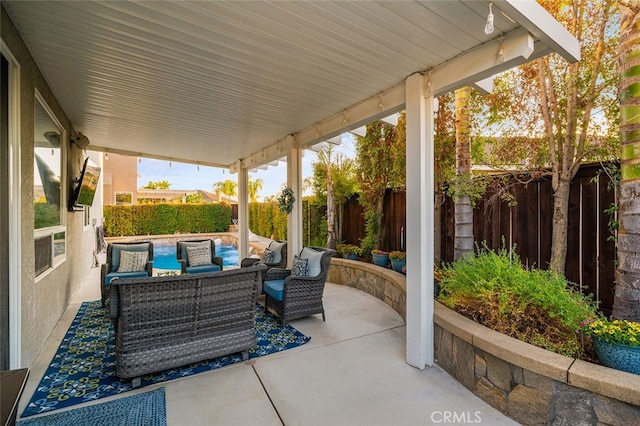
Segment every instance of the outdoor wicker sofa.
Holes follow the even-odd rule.
[[[239,352],[243,354],[243,359],[248,359],[248,350],[256,344],[254,329],[255,300],[262,273],[266,268],[263,264],[252,267],[218,272],[132,279],[115,279],[111,282],[110,303],[110,314],[115,326],[116,374],[121,378],[134,378],[133,386],[138,386],[142,375]]]

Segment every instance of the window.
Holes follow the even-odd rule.
[[[115,192],[115,204],[118,205],[133,205],[132,201],[133,197],[132,196],[132,192]]]
[[[64,260],[66,251],[66,230],[64,226],[64,199],[65,192],[63,174],[64,157],[65,153],[63,150],[65,135],[61,126],[37,91],[34,112],[34,235],[36,252],[40,254],[36,260],[36,274],[39,275]]]

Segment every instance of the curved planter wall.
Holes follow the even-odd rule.
[[[406,277],[402,274],[383,267],[364,262],[344,259],[342,258],[333,258],[328,273],[327,281],[332,283],[344,285],[358,289],[378,298],[383,301],[397,312],[406,322]]]
[[[640,376],[563,356],[525,343],[489,329],[454,312],[436,301],[434,314],[435,330],[435,356],[438,364],[453,377],[489,404],[522,424],[576,424],[593,425],[600,424],[625,426],[640,423]],[[363,262],[334,258],[329,273],[328,281],[360,289],[384,301],[405,319],[406,293],[406,276],[393,271]]]

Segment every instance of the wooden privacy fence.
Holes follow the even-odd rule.
[[[385,193],[383,212],[384,210],[382,229],[383,241],[379,249],[390,251],[394,250],[405,251],[406,247],[406,192],[395,192],[390,189]],[[345,243],[359,245],[365,234],[365,227],[363,215],[364,210],[358,201],[358,195],[354,195],[344,204],[343,219],[343,229],[341,241]]]
[[[608,226],[610,217],[605,211],[615,200],[615,191],[608,189],[609,180],[604,172],[595,183],[594,178],[602,167],[598,164],[583,165],[571,184],[569,204],[568,245],[566,275],[569,280],[578,284],[583,292],[593,294],[603,312],[609,314],[612,310],[616,252],[614,242],[608,240],[610,233]],[[489,202],[494,193],[487,193],[477,202],[474,211],[474,239],[479,244],[485,243],[490,249],[499,249],[503,243],[508,247],[515,246],[523,264],[547,270],[550,261],[552,228],[553,197],[550,179],[541,179],[527,184],[514,184],[511,190],[517,203],[514,207],[500,201]],[[390,250],[404,250],[406,230],[406,193],[388,191],[385,196],[384,235],[383,248]],[[343,241],[358,245],[365,234],[361,207],[357,202],[357,196],[345,203]],[[449,262],[453,261],[454,241],[454,202],[448,197],[441,210],[442,237],[440,242],[443,261]]]

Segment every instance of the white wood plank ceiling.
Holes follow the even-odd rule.
[[[226,167],[318,122],[398,84],[415,72],[427,71],[480,46],[517,30],[521,26],[501,13],[500,5],[508,11],[513,0],[494,1],[495,31],[491,36],[483,33],[490,4],[486,1],[448,1],[273,1],[178,1],[2,1],[4,6],[75,129],[88,136],[94,149]],[[536,38],[536,50],[541,52],[555,47],[535,25],[523,23]],[[528,21],[514,15],[513,20]]]

